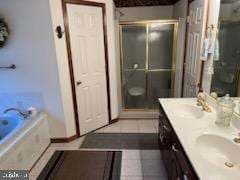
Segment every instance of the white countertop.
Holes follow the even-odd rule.
[[[159,101],[168,117],[168,118],[178,137],[193,167],[201,180],[240,180],[240,169],[236,170],[224,166],[220,167],[215,165],[202,157],[195,145],[196,140],[198,136],[204,134],[209,133],[213,134],[220,135],[232,141],[235,136],[237,135],[237,131],[230,127],[225,128],[223,127],[219,127],[215,125],[216,111],[212,108],[212,112],[210,113],[203,111],[204,115],[200,117],[192,118],[188,118],[184,117],[184,112],[181,112],[181,105],[189,105],[194,106],[201,111],[201,107],[197,106],[196,98],[160,98]],[[240,148],[239,150],[239,157],[240,155]]]

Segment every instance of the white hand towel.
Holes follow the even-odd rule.
[[[208,52],[209,54],[213,54],[215,49],[215,40],[216,39],[212,38],[208,41],[210,41]]]
[[[214,61],[218,61],[220,56],[219,53],[219,42],[218,37],[215,41],[215,46],[214,50],[213,59]]]
[[[208,58],[209,49],[210,45],[210,39],[209,38],[205,38],[203,42],[203,45],[201,55],[201,59],[204,61],[206,61]]]

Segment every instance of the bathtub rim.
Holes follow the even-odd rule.
[[[40,126],[44,121],[45,118],[46,120],[47,115],[44,113],[39,113],[39,114],[32,118],[28,120],[28,122],[23,125],[22,128],[18,129],[18,132],[8,139],[2,144],[0,144],[0,159],[4,158],[3,159],[3,160],[5,159],[4,157],[9,153],[10,153],[14,150],[14,146],[16,146],[21,143],[21,140],[29,133],[31,133],[32,128]]]

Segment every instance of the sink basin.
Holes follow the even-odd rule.
[[[240,131],[240,120],[237,118],[233,118],[231,122],[231,126],[235,129],[239,131]]]
[[[192,105],[186,104],[182,104],[180,105],[176,107],[175,107],[177,111],[174,111],[174,113],[178,116],[182,117],[183,118],[191,118],[198,119],[202,117],[203,117],[204,114],[202,110],[199,108]]]
[[[239,154],[240,150],[240,147],[230,140],[225,138],[224,137],[212,134],[206,134],[199,136],[196,140],[195,144],[196,148],[202,157],[202,158],[220,168],[230,170],[240,171],[240,158]]]

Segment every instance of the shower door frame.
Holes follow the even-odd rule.
[[[121,89],[122,109],[124,111],[142,111],[155,112],[159,110],[157,109],[149,109],[148,106],[148,75],[149,71],[152,72],[166,72],[166,69],[157,69],[149,70],[149,25],[153,24],[170,25],[174,25],[173,36],[173,45],[172,58],[171,79],[171,96],[174,96],[175,82],[176,62],[176,50],[177,46],[178,26],[178,20],[169,19],[167,20],[154,20],[134,21],[123,21],[119,22],[119,38],[120,54],[120,58],[121,64],[120,62],[121,68]],[[145,108],[140,109],[135,109],[133,108],[129,109],[125,108],[124,90],[123,81],[123,61],[124,63],[122,36],[122,28],[125,26],[141,26],[146,27],[146,53],[145,62],[146,64],[144,69],[138,69],[135,71],[144,71],[146,75],[145,88],[146,91],[145,96]]]

